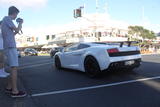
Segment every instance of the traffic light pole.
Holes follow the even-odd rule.
[[[80,17],[87,20],[88,21],[94,24],[94,36],[97,37],[97,32],[96,34],[97,29],[97,25],[95,21],[91,20],[88,18],[83,16],[82,11],[82,9],[85,7],[81,7],[79,8],[74,10],[74,18],[76,18]],[[82,35],[82,30],[81,33]],[[99,36],[98,39],[99,41]]]

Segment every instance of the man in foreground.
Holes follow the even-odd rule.
[[[15,35],[21,30],[22,26],[23,20],[19,21],[18,23],[18,27],[16,27],[12,21],[16,19],[19,12],[19,11],[16,7],[12,6],[10,6],[8,12],[8,16],[5,16],[2,21],[2,33],[4,44],[4,49],[7,60],[7,63],[10,68],[10,77],[8,79],[8,84],[6,88],[6,92],[11,94],[11,97],[22,97],[26,96],[26,93],[22,91],[19,91],[17,85],[17,72],[19,64],[18,63],[18,57],[16,45],[15,39]]]

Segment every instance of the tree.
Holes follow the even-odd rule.
[[[128,29],[129,29],[128,34],[133,35],[137,35],[143,38],[144,39],[154,39],[156,37],[154,32],[147,29],[145,29],[141,26],[129,26]]]

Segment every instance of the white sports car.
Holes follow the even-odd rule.
[[[134,42],[129,41],[129,42],[109,43],[100,43],[96,42],[90,43],[79,43],[73,44],[69,46],[64,48],[61,52],[57,52],[54,57],[55,65],[56,68],[58,69],[62,68],[66,68],[78,70],[85,72],[90,76],[93,77],[97,75],[99,73],[104,71],[105,70],[122,70],[124,69],[131,70],[135,68],[140,66],[141,62],[141,56],[139,47],[130,45]]]

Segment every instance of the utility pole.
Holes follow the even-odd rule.
[[[98,1],[99,0],[96,0],[96,13],[98,13],[99,6]]]
[[[108,13],[108,6],[107,1],[104,6],[104,9],[105,13]]]
[[[85,11],[86,7],[85,0],[83,0],[83,14],[87,13],[86,12],[86,9]]]

